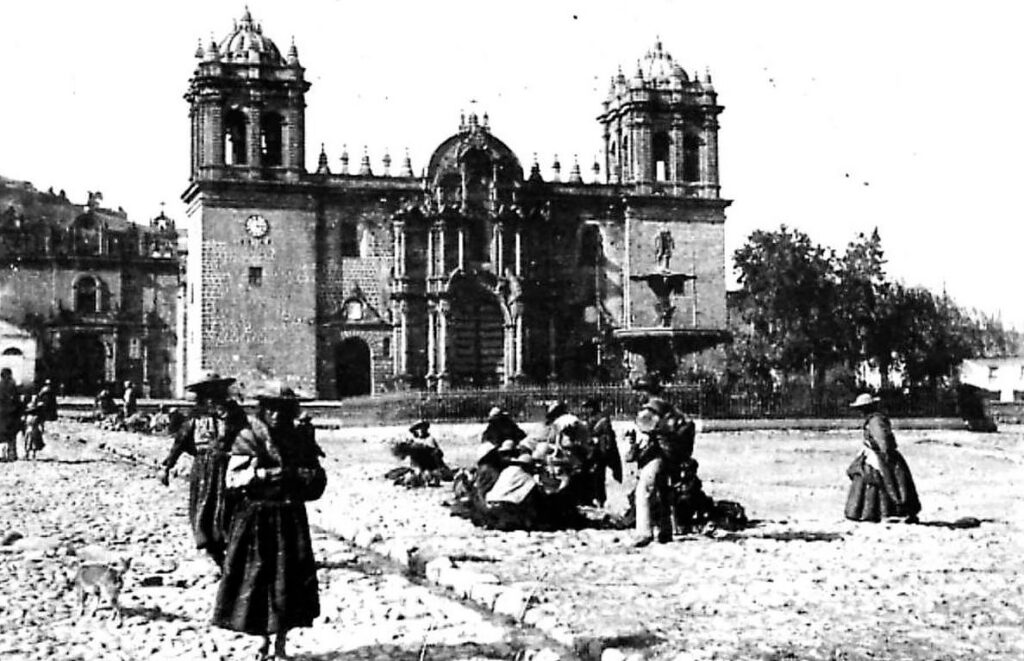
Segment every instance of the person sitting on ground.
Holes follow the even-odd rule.
[[[898,450],[890,419],[879,410],[879,399],[866,393],[859,395],[850,406],[861,411],[866,417],[863,426],[863,448],[846,471],[851,481],[845,509],[845,517],[850,520],[877,522],[883,519],[896,519],[911,523],[917,523],[921,505],[910,469],[902,455]]]
[[[103,387],[95,398],[95,410],[97,418],[102,419],[110,416],[117,415],[119,410],[114,398],[109,389]]]
[[[543,507],[543,493],[535,476],[535,465],[531,454],[523,453],[507,461],[507,465],[503,468],[494,484],[488,491],[485,497],[485,507],[482,513],[485,527],[506,531],[511,530],[532,530],[537,528],[540,521]]]
[[[510,439],[517,443],[528,436],[512,419],[508,412],[498,407],[492,407],[488,413],[487,424],[481,435],[481,442],[489,442],[495,445],[499,445],[504,441]]]
[[[396,483],[411,487],[422,486],[439,486],[442,481],[450,481],[453,475],[451,470],[444,461],[444,454],[436,440],[430,434],[430,423],[422,419],[409,428],[409,437],[393,443],[392,452],[395,456],[406,461],[407,466],[389,471],[386,476]]]

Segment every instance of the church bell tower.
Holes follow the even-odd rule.
[[[191,180],[239,177],[296,180],[304,171],[305,93],[310,85],[305,79],[294,41],[284,57],[247,10],[241,20],[235,22],[232,32],[219,44],[212,40],[204,48],[201,44],[195,54],[199,62],[185,97],[190,104],[192,142],[191,157]]]

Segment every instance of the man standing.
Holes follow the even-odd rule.
[[[248,419],[240,405],[229,397],[229,387],[236,379],[220,377],[216,372],[207,371],[196,381],[185,387],[196,394],[196,403],[175,436],[174,443],[159,475],[160,482],[167,487],[169,480],[169,472],[184,452],[194,456],[190,476],[189,501],[189,518],[197,549],[205,550],[218,566],[223,562],[227,539],[227,528],[230,524],[230,506],[225,501],[225,476],[230,449],[240,431],[249,427]]]
[[[48,421],[55,421],[58,417],[58,407],[56,393],[51,380],[46,378],[38,394],[38,397],[43,407],[43,420]]]
[[[622,483],[622,463],[610,417],[603,412],[599,398],[589,398],[582,404],[584,419],[588,425],[593,446],[593,457],[589,469],[592,486],[591,492],[594,500],[602,508],[607,499],[606,485],[607,469],[611,470],[612,476],[617,482]]]
[[[123,416],[126,420],[136,413],[138,406],[137,402],[138,400],[137,393],[132,382],[130,381],[124,381],[124,388],[122,412]]]
[[[21,423],[22,401],[17,386],[14,381],[11,369],[6,367],[0,370],[0,448],[3,461],[13,461],[17,459],[16,440]]]
[[[635,494],[636,524],[636,534],[632,545],[639,547],[648,545],[654,538],[654,525],[658,528],[657,540],[661,543],[671,542],[673,533],[672,514],[673,491],[670,484],[678,475],[682,462],[692,457],[695,427],[679,410],[660,397],[652,397],[642,407],[636,418],[636,425],[639,437],[634,432],[631,436],[626,461],[636,461],[640,469]]]

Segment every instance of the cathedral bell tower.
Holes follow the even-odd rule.
[[[720,106],[708,72],[702,80],[690,77],[657,42],[638,64],[635,74],[628,80],[621,70],[612,79],[608,98],[603,102],[604,112],[597,118],[603,128],[605,168],[608,183],[636,186],[638,193],[654,193],[711,199],[719,198],[717,116],[724,109]]]
[[[306,82],[294,41],[284,58],[274,43],[262,34],[262,28],[246,10],[229,35],[219,43],[212,40],[204,48],[201,44],[195,54],[199,61],[185,98],[190,104],[192,144],[191,155],[191,181],[232,178],[296,180],[304,171],[305,93],[310,85]]]

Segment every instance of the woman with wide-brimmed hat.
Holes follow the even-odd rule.
[[[862,392],[850,406],[865,414],[866,418],[863,427],[863,447],[847,471],[851,483],[845,509],[846,518],[858,521],[879,521],[883,519],[897,519],[909,522],[916,522],[921,506],[914,482],[909,468],[898,448],[889,418],[879,410],[879,398]]]
[[[263,637],[258,658],[270,658],[270,635],[276,635],[274,658],[286,658],[285,648],[287,632],[295,627],[309,627],[320,613],[318,585],[305,501],[318,499],[326,487],[326,475],[318,460],[323,454],[309,430],[295,423],[301,402],[309,400],[281,382],[272,382],[255,394],[258,404],[257,414],[250,427],[238,435],[231,449],[226,485],[238,498],[232,519],[213,618],[214,626]]]
[[[169,485],[169,473],[183,453],[193,455],[189,486],[189,520],[197,549],[204,550],[219,567],[223,559],[231,513],[231,502],[225,495],[224,481],[229,451],[238,433],[249,425],[242,406],[230,398],[230,386],[235,382],[235,378],[223,377],[213,371],[207,370],[185,388],[195,394],[196,401],[184,423],[178,428],[171,450],[163,462],[158,478],[163,485]]]

